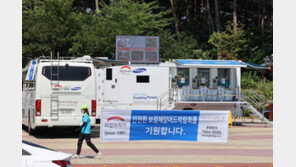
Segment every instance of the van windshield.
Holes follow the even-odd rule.
[[[88,67],[70,66],[44,66],[42,69],[42,73],[47,79],[51,80],[70,81],[82,81],[86,79],[90,76],[91,76],[91,69]]]

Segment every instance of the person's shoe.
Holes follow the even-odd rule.
[[[98,152],[96,158],[97,159],[101,159],[102,157],[101,158],[102,154],[101,152]]]
[[[80,155],[79,155],[75,154],[77,155],[72,156],[73,159],[80,158]]]

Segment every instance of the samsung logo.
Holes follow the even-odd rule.
[[[133,70],[133,73],[141,73],[146,71],[146,68],[140,68]]]
[[[79,90],[82,88],[80,87],[75,87],[70,90],[74,91]]]

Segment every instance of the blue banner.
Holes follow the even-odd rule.
[[[153,110],[145,110],[111,109],[103,109],[101,112],[100,139],[101,142],[131,141],[148,140],[170,140],[187,141],[210,142],[214,142],[223,143],[227,142],[228,134],[229,111],[215,110],[203,110],[199,111],[193,110]]]
[[[170,140],[193,141],[197,141],[198,131],[199,117],[200,111],[168,111],[162,110],[164,111],[148,110],[132,110],[131,113],[130,129],[130,133],[129,140]]]
[[[30,81],[34,80],[34,75],[37,65],[37,61],[36,60],[32,60],[29,66],[29,68],[27,73],[26,80],[30,80]]]

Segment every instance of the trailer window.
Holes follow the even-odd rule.
[[[229,88],[230,78],[230,69],[218,69],[218,86],[223,86],[227,88]]]
[[[178,68],[177,71],[177,84],[179,88],[182,88],[184,86],[188,86],[190,82],[189,79],[189,68]]]
[[[149,76],[137,76],[137,83],[149,83]]]
[[[70,81],[82,81],[86,79],[90,76],[91,76],[91,69],[88,67],[70,66],[44,66],[42,70],[42,74],[48,79],[51,80]],[[52,68],[52,72],[51,70]]]
[[[210,79],[210,69],[208,68],[199,68],[197,69],[198,73],[198,86],[204,86],[209,87]]]
[[[106,80],[112,80],[112,69],[111,68],[107,68],[106,71]]]

